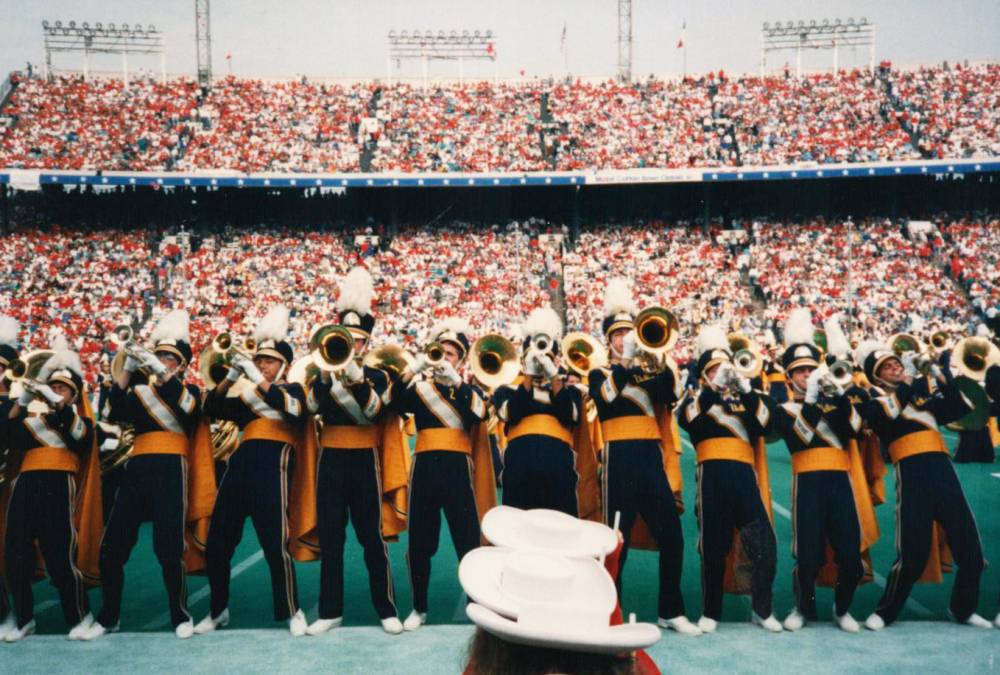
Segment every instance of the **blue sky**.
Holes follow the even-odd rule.
[[[385,77],[385,40],[388,29],[492,29],[497,35],[497,64],[466,64],[466,77],[533,75],[562,75],[565,71],[559,36],[566,25],[569,71],[578,76],[614,75],[616,64],[617,0],[510,0],[487,2],[476,0],[289,0],[283,3],[248,0],[215,0],[212,4],[213,65],[216,73],[226,73],[225,52],[231,52],[233,73],[243,76]],[[943,60],[1000,60],[1000,0],[931,1],[911,0],[808,2],[801,0],[759,0],[755,2],[634,0],[634,74],[678,74],[682,68],[682,51],[675,47],[686,19],[687,67],[693,73],[721,69],[735,73],[757,71],[759,59],[759,30],[763,21],[858,17],[865,16],[877,26],[877,59],[887,58],[898,64],[937,63]],[[47,0],[43,3],[0,0],[0,73],[23,67],[27,59],[40,66],[43,61],[41,20],[50,20],[155,24],[166,35],[168,72],[193,74],[195,70],[194,0]],[[113,56],[93,57],[92,69],[120,70],[120,59]],[[867,63],[867,54],[844,49],[839,57],[842,66]],[[803,58],[804,68],[831,67],[831,56],[815,54]],[[457,77],[455,64],[432,64],[431,76]],[[57,54],[55,67],[80,69],[79,57]],[[131,67],[158,69],[157,59],[132,57]],[[411,63],[395,76],[419,76],[420,66]],[[795,60],[792,54],[771,63]]]

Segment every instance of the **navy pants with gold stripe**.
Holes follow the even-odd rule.
[[[858,583],[864,572],[860,554],[861,532],[849,476],[846,471],[813,471],[798,474],[794,477],[793,492],[793,554],[797,562],[792,574],[799,612],[808,619],[816,620],[815,580],[826,560],[826,543],[830,542],[838,572],[835,593],[835,612],[840,617],[848,611]]]
[[[76,534],[72,521],[73,504],[76,498],[75,478],[72,474],[62,471],[29,471],[17,477],[11,496],[7,515],[5,560],[7,577],[12,595],[18,626],[23,627],[34,618],[32,584],[36,570],[37,557],[34,542],[38,541],[50,580],[58,591],[66,622],[69,627],[77,625],[90,610],[83,578],[75,563],[76,549]]]
[[[411,470],[407,560],[410,573],[414,610],[427,613],[431,560],[438,548],[440,529],[440,511],[444,511],[458,560],[480,544],[480,524],[473,490],[471,457],[467,453],[448,451],[428,451],[416,453]]]
[[[603,477],[605,494],[604,507],[606,522],[612,524],[616,511],[621,513],[620,527],[625,539],[621,554],[617,583],[620,592],[631,530],[638,514],[642,516],[659,548],[659,590],[658,609],[660,618],[672,618],[684,614],[684,604],[680,589],[680,584],[683,560],[683,535],[676,504],[663,466],[662,451],[658,441],[651,440],[620,440],[607,444]]]
[[[4,579],[0,575],[0,622],[6,619],[7,616],[11,610],[6,583]]]
[[[733,544],[734,527],[740,531],[740,543],[751,563],[750,583],[753,610],[759,617],[767,618],[772,612],[772,593],[776,567],[776,538],[760,494],[754,470],[750,464],[732,460],[709,460],[699,464],[697,470],[698,494],[697,508],[700,530],[700,546],[702,562],[703,615],[716,620],[721,619],[727,556]]]
[[[104,627],[113,627],[118,623],[124,582],[124,567],[136,543],[140,524],[152,521],[153,550],[161,567],[172,623],[176,626],[191,619],[186,606],[186,589],[184,564],[186,497],[186,459],[180,455],[150,454],[131,458],[122,468],[121,478],[100,548],[100,568],[104,603],[97,619]]]
[[[378,471],[377,449],[343,449],[323,448],[318,471],[317,500],[318,536],[322,553],[319,618],[332,619],[343,616],[344,580],[343,562],[347,522],[349,516],[359,543],[363,547],[373,605],[380,619],[397,616],[386,544],[381,533],[381,483]]]
[[[983,550],[975,519],[966,499],[955,471],[947,454],[938,451],[907,457],[896,464],[897,488],[897,560],[888,576],[886,588],[875,612],[888,624],[896,620],[913,586],[924,570],[930,551],[933,522],[938,521],[945,531],[947,541],[958,569],[955,576],[950,609],[956,620],[964,621],[975,612],[978,601],[980,579],[984,566]]]
[[[216,618],[228,607],[230,579],[230,563],[234,552],[242,537],[245,519],[250,516],[270,572],[275,620],[289,619],[298,609],[295,569],[289,549],[288,504],[293,466],[293,450],[291,446],[277,441],[252,440],[242,444],[230,459],[220,484],[206,546],[206,566],[211,588],[211,615]]]
[[[557,510],[578,518],[577,489],[577,476],[574,463],[575,458],[573,450],[562,441],[545,435],[531,434],[510,441],[505,453],[503,475],[503,504],[523,509],[543,508]]]

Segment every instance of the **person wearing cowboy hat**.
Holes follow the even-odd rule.
[[[473,440],[469,432],[487,416],[486,404],[478,389],[464,382],[458,370],[470,347],[468,322],[453,317],[438,324],[431,331],[432,339],[442,346],[443,360],[436,366],[430,362],[426,353],[418,354],[413,363],[390,387],[386,399],[396,413],[413,415],[417,433],[416,448],[411,471],[407,555],[413,598],[413,610],[404,622],[404,628],[409,631],[418,629],[426,621],[431,560],[437,549],[440,525],[440,511],[444,511],[459,561],[480,542],[480,526],[473,477]],[[431,377],[419,377],[430,369]]]
[[[295,447],[307,412],[305,392],[300,384],[285,382],[284,377],[293,359],[293,350],[287,339],[289,313],[286,307],[279,305],[270,309],[252,334],[257,348],[252,357],[238,353],[232,357],[228,374],[206,398],[203,409],[208,417],[235,422],[242,431],[241,443],[231,458],[220,482],[206,545],[206,566],[211,592],[211,612],[195,626],[195,634],[209,633],[228,624],[230,564],[248,515],[252,520],[270,572],[275,621],[287,620],[290,632],[294,637],[305,636],[308,623],[298,603],[295,570],[289,547],[289,499]],[[231,386],[244,377],[253,385],[245,387],[238,397],[227,396]]]
[[[4,315],[0,317],[0,427],[5,424],[14,401],[10,395],[10,380],[5,374],[11,363],[19,357],[18,347],[19,343],[20,323],[12,317]],[[10,630],[16,629],[16,617],[12,611],[4,573],[0,573],[0,642]],[[1,508],[6,505],[12,480],[3,481],[4,490],[0,492]],[[0,518],[0,539],[4,536],[4,519]],[[4,461],[4,470],[10,473],[12,464],[8,461]],[[5,455],[9,451],[4,447],[0,449],[0,454]],[[0,571],[4,562],[0,559]]]
[[[897,472],[897,506],[896,511],[897,559],[888,576],[884,592],[875,610],[864,623],[866,628],[877,632],[897,619],[916,581],[921,577],[929,557],[935,521],[942,526],[958,568],[949,607],[951,616],[960,624],[989,628],[991,623],[976,613],[980,580],[984,565],[982,544],[976,523],[938,427],[958,420],[974,409],[974,405],[934,363],[925,376],[917,370],[917,354],[906,352],[901,357],[881,343],[868,341],[859,346],[857,355],[870,382],[884,390],[884,395],[874,397],[862,406],[862,416],[878,435]]]
[[[319,635],[341,625],[343,614],[343,560],[348,514],[364,551],[372,600],[384,630],[391,634],[402,633],[403,627],[397,616],[387,546],[382,534],[382,490],[379,466],[379,421],[383,412],[382,396],[389,386],[386,372],[358,363],[368,345],[375,322],[371,309],[374,293],[372,276],[362,267],[351,269],[342,284],[336,306],[339,324],[348,328],[354,338],[354,358],[347,365],[341,377],[330,377],[326,371],[312,381],[307,401],[310,411],[321,413],[323,426],[317,485],[317,529],[321,551],[319,617],[306,631],[311,635]]]
[[[826,561],[827,542],[833,549],[837,570],[834,621],[844,631],[857,633],[860,627],[848,611],[855,591],[864,571],[861,555],[861,528],[850,475],[850,440],[860,435],[862,419],[843,391],[820,370],[821,353],[814,343],[814,329],[809,309],[799,308],[789,314],[783,330],[785,349],[780,362],[789,380],[790,400],[776,407],[769,424],[778,430],[791,455],[793,475],[793,554],[796,559],[793,575],[796,605],[783,624],[786,630],[797,631],[809,620],[817,619],[815,589],[817,574]]]
[[[83,575],[76,565],[77,530],[74,524],[74,507],[77,500],[77,475],[92,445],[94,424],[73,406],[84,393],[80,356],[70,350],[65,338],[60,334],[52,343],[52,355],[45,362],[34,382],[27,383],[9,411],[6,421],[6,433],[11,450],[20,456],[20,468],[10,496],[5,535],[5,560],[7,577],[13,597],[17,625],[3,636],[7,642],[15,642],[33,634],[35,630],[32,585],[36,571],[36,539],[44,558],[46,570],[59,595],[71,639],[78,640],[93,623]],[[29,416],[29,405],[42,401],[50,412]]]
[[[645,521],[659,551],[659,625],[689,636],[701,635],[701,631],[685,617],[680,584],[683,560],[683,535],[677,507],[664,465],[660,426],[657,420],[656,406],[672,408],[684,383],[675,381],[671,368],[655,374],[649,374],[633,363],[637,350],[634,326],[635,307],[627,281],[613,278],[606,289],[603,331],[610,348],[611,367],[591,370],[588,379],[590,396],[595,401],[606,445],[603,460],[604,519],[606,523],[615,512],[621,512],[621,525],[625,541],[621,555],[621,566],[624,567],[631,539],[631,530],[639,515]]]
[[[776,569],[776,540],[755,470],[755,445],[764,434],[770,413],[763,399],[753,391],[749,380],[737,374],[733,366],[726,333],[717,325],[705,325],[698,334],[696,368],[701,391],[688,394],[677,409],[678,424],[689,434],[697,456],[698,510],[702,572],[703,615],[697,623],[703,632],[714,633],[721,618],[727,561],[734,544],[733,529],[739,530],[739,544],[746,553],[751,565],[750,586],[753,622],[770,632],[782,632],[782,625],[772,614],[772,587]]]
[[[483,537],[493,545],[474,549],[459,563],[459,581],[471,601],[465,612],[477,627],[464,673],[519,672],[529,673],[584,672],[659,674],[659,670],[643,649],[660,640],[659,628],[650,623],[623,622],[614,581],[623,539],[618,531],[600,523],[576,519],[560,512],[546,509],[523,510],[500,505],[489,511],[483,519]]]
[[[183,383],[184,373],[191,359],[188,312],[176,309],[162,318],[151,335],[152,351],[141,350],[136,356],[127,356],[119,380],[113,383],[109,396],[110,421],[130,425],[136,430],[129,461],[124,465],[101,546],[100,565],[104,603],[96,621],[82,639],[91,640],[118,629],[124,581],[124,567],[136,542],[141,522],[151,521],[154,551],[161,566],[171,620],[178,638],[185,639],[193,636],[194,624],[187,607],[184,555],[186,507],[188,495],[189,442],[200,414],[200,392],[196,385]]]
[[[565,385],[556,361],[563,324],[553,309],[547,307],[534,309],[522,325],[525,377],[519,385],[501,385],[494,394],[493,400],[499,418],[505,425],[507,447],[504,453],[503,490],[503,504],[521,508],[552,508],[574,516],[578,516],[577,481],[573,443],[573,430],[580,421],[583,406],[581,392],[576,388]]]

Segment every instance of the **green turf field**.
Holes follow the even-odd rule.
[[[1000,633],[935,623],[912,623],[946,620],[951,576],[942,585],[917,585],[899,624],[877,635],[846,636],[826,624],[833,598],[831,589],[818,589],[821,625],[794,636],[777,636],[781,643],[769,643],[761,631],[742,625],[722,625],[720,635],[731,634],[725,653],[738,646],[745,655],[738,672],[759,672],[768,663],[787,666],[777,670],[794,670],[794,663],[837,643],[851,646],[851,660],[841,661],[839,671],[865,671],[867,657],[877,658],[882,671],[950,669],[954,672],[992,672],[1000,667]],[[230,655],[246,651],[247,663],[261,664],[253,654],[276,655],[292,649],[283,626],[273,622],[267,569],[248,520],[243,540],[234,555],[230,627],[221,635],[197,638],[181,647],[169,632],[150,636],[122,635],[103,642],[108,646],[85,645],[34,638],[23,645],[0,646],[0,671],[8,672],[6,654],[34,654],[36,658],[16,660],[18,672],[74,665],[89,671],[88,662],[114,670],[126,669],[124,662],[101,660],[120,653],[109,646],[126,640],[165,659],[184,659],[190,649],[210,654],[209,644],[223,645]],[[345,625],[372,627],[338,631],[334,635],[309,641],[328,640],[344,660],[342,672],[354,672],[365,659],[382,654],[381,645],[395,645],[385,669],[372,668],[367,672],[457,672],[469,631],[467,624],[434,630],[439,624],[465,624],[464,599],[457,580],[455,555],[444,525],[439,550],[433,562],[429,619],[430,628],[396,638],[382,634],[370,602],[361,549],[350,534],[345,557]],[[143,633],[169,630],[164,594],[147,524],[127,566],[125,598],[120,624],[124,632]],[[775,613],[782,619],[793,606],[791,583],[790,461],[782,443],[769,447],[776,530],[779,542],[778,575],[775,584]],[[978,522],[987,560],[1000,560],[1000,477],[1000,465],[955,465]],[[693,509],[695,496],[693,451],[686,439],[683,457],[684,497],[689,510],[682,516],[686,542],[683,586],[688,615],[695,619],[700,613],[699,560],[696,550],[697,529]],[[894,475],[890,472],[886,485],[889,502],[877,509],[883,535],[872,553],[878,580],[858,590],[852,612],[859,621],[868,615],[881,593],[880,585],[894,560]],[[625,572],[624,609],[652,622],[656,617],[656,554],[639,550],[631,554]],[[716,636],[695,641],[668,634],[656,648],[657,659],[693,673],[721,667],[719,652],[712,649]],[[66,633],[54,588],[44,582],[34,587],[39,634]],[[405,537],[389,548],[401,618],[412,609],[404,556]],[[299,601],[311,620],[316,617],[319,563],[298,564]],[[979,612],[992,620],[997,614],[1000,573],[994,566],[984,572]],[[197,621],[208,611],[208,588],[204,577],[189,578],[190,607]],[[726,596],[724,621],[745,622],[750,618],[749,602],[743,597]],[[288,662],[308,667],[313,657],[303,654]],[[101,603],[99,590],[90,592],[95,610]],[[950,447],[958,442],[954,434],[945,432]],[[231,641],[224,639],[226,633],[237,633]],[[250,672],[275,669],[250,667]],[[247,630],[279,627],[274,631]]]

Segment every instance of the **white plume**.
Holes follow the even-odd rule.
[[[978,337],[987,338],[991,337],[990,336],[990,331],[986,325],[982,323],[977,323],[975,335]]]
[[[556,312],[549,307],[541,307],[533,310],[522,325],[522,332],[525,337],[530,337],[541,334],[547,335],[554,340],[558,341],[562,337],[563,327],[562,322]]]
[[[338,312],[353,311],[363,315],[370,313],[375,294],[373,277],[365,267],[354,267],[346,276],[340,284],[340,295],[337,301],[336,308]]]
[[[445,332],[463,333],[468,336],[471,330],[470,325],[467,321],[458,317],[450,317],[437,323],[432,330],[431,336],[435,338]]]
[[[524,332],[523,323],[511,322],[513,323],[508,324],[507,330],[508,336],[515,344],[520,344],[526,337]]]
[[[783,332],[784,344],[786,348],[794,344],[814,344],[814,328],[810,310],[806,308],[796,308],[790,312],[785,322]]]
[[[274,305],[265,316],[258,324],[253,334],[253,338],[259,343],[265,340],[284,341],[287,337],[289,318],[289,311],[287,307],[283,305]]]
[[[918,337],[924,332],[925,326],[925,320],[919,315],[912,312],[909,316],[909,332],[918,336]]]
[[[190,318],[188,312],[181,309],[170,311],[158,323],[151,335],[151,341],[155,344],[165,341],[179,341],[190,342],[189,334]]]
[[[609,281],[605,290],[604,301],[604,316],[607,317],[621,312],[632,314],[636,314],[636,305],[632,297],[632,290],[627,280],[623,278],[614,278]]]
[[[7,345],[16,349],[18,342],[18,338],[20,331],[20,323],[14,318],[3,314],[0,318],[0,344]]]
[[[82,378],[82,365],[79,355],[71,350],[68,342],[64,334],[58,333],[51,341],[50,345],[53,355],[45,361],[39,372],[38,379],[43,382],[47,382],[52,373],[67,368]]]
[[[855,363],[858,367],[863,368],[868,356],[875,351],[880,350],[885,350],[886,346],[882,342],[875,340],[863,340],[857,347],[854,352],[854,357]]]
[[[707,351],[716,349],[725,350],[729,349],[728,339],[726,334],[719,324],[709,324],[702,327],[699,332],[696,344],[696,351],[699,356]]]
[[[827,348],[827,352],[839,358],[846,358],[850,353],[850,344],[848,339],[841,328],[839,315],[833,315],[824,322],[824,329],[826,333]]]

